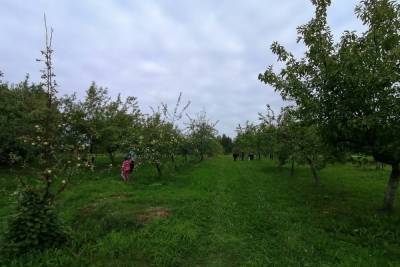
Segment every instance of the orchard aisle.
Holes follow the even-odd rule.
[[[268,177],[260,171],[259,166],[255,161],[251,162],[245,161],[233,162],[231,158],[221,157],[206,164],[213,164],[209,167],[214,169],[215,175],[210,181],[214,187],[213,199],[210,207],[212,216],[210,222],[211,231],[210,236],[209,257],[206,261],[206,265],[225,266],[234,265],[239,263],[243,264],[260,262],[266,262],[266,256],[261,245],[265,241],[262,232],[270,223],[268,219],[269,215],[266,188],[265,188]]]
[[[295,265],[301,262],[307,263],[307,257],[299,259],[301,255],[312,257],[312,250],[306,251],[302,249],[307,246],[301,238],[302,234],[297,231],[297,227],[308,228],[301,225],[307,221],[297,222],[291,217],[295,214],[290,214],[292,208],[291,203],[292,197],[287,194],[288,186],[283,179],[276,180],[276,175],[281,175],[272,164],[265,161],[243,161],[233,162],[230,157],[220,157],[206,162],[204,168],[212,170],[208,178],[195,171],[193,175],[201,179],[201,183],[207,183],[207,188],[211,188],[209,211],[210,216],[208,228],[208,236],[203,255],[205,259],[200,261],[206,266],[264,265],[278,263]],[[300,246],[300,252],[296,247]]]
[[[73,181],[68,189],[61,195],[57,205],[60,215],[72,230],[71,243],[59,250],[50,250],[16,260],[11,266],[219,266],[400,266],[400,248],[398,244],[400,212],[387,216],[378,213],[376,209],[381,204],[381,194],[386,182],[380,178],[387,175],[386,171],[371,170],[339,165],[321,171],[322,183],[320,187],[315,187],[310,176],[309,169],[296,167],[295,175],[290,178],[288,167],[278,168],[274,162],[265,160],[243,161],[234,162],[230,156],[219,156],[194,164],[181,167],[178,172],[158,178],[152,166],[140,168],[133,173],[134,179],[127,184],[122,182],[114,170],[104,169],[94,173],[89,172]],[[6,198],[0,196],[0,200],[8,205],[0,207],[0,215],[9,213],[12,206]],[[1,181],[4,185],[10,178],[6,175]]]
[[[278,169],[272,161],[234,161],[229,157],[219,157],[208,160],[192,172],[195,190],[203,190],[206,196],[203,200],[202,207],[193,210],[195,225],[199,220],[202,233],[196,251],[196,262],[201,266],[319,266],[323,265],[332,266],[359,264],[366,266],[377,266],[391,262],[400,262],[399,254],[395,253],[388,258],[382,250],[370,247],[362,236],[358,239],[351,235],[346,236],[346,231],[353,232],[354,227],[364,227],[359,222],[354,226],[352,220],[346,221],[352,214],[347,214],[335,221],[335,209],[340,213],[341,199],[336,200],[339,206],[334,207],[330,195],[344,192],[336,192],[343,189],[332,184],[333,191],[323,185],[320,190],[315,188],[311,180],[308,168],[297,170],[298,175],[289,178],[289,169]],[[352,229],[342,229],[335,233],[341,227]],[[323,181],[328,184],[333,181]],[[347,184],[339,186],[346,188]],[[360,219],[355,215],[354,220]]]

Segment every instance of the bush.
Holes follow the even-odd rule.
[[[52,247],[57,247],[63,244],[67,239],[67,234],[63,226],[58,219],[53,206],[52,202],[42,196],[38,191],[31,188],[27,188],[21,191],[18,205],[17,214],[9,223],[8,229],[6,233],[4,242],[5,246],[3,249],[6,254],[13,255],[17,255],[36,250],[43,250]]]

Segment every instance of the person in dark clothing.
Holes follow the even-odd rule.
[[[129,171],[131,174],[135,166],[134,160],[131,158],[129,159],[131,159],[130,166],[130,171]]]
[[[250,152],[248,155],[248,159],[251,160],[255,159],[254,158],[254,153]]]
[[[238,152],[233,152],[233,157],[234,161],[237,161],[237,159],[239,156]]]

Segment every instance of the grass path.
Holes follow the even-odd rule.
[[[301,169],[300,174],[295,177],[288,177],[284,170],[280,171],[270,163],[263,162],[234,162],[227,158],[221,158],[207,163],[207,169],[211,170],[207,177],[202,173],[194,175],[202,178],[200,182],[212,187],[210,205],[207,211],[210,215],[208,226],[210,232],[205,243],[209,243],[199,260],[202,266],[328,266],[336,265],[377,266],[400,263],[399,245],[391,252],[386,251],[379,245],[388,241],[374,231],[392,231],[398,235],[399,231],[392,228],[386,229],[386,219],[395,224],[399,216],[387,217],[383,214],[377,221],[368,217],[377,218],[377,212],[374,208],[361,211],[354,211],[351,202],[360,192],[355,190],[354,196],[350,195],[343,184],[341,189],[335,188],[341,180],[337,180],[327,171],[328,183],[335,182],[333,190],[326,186],[319,189],[313,186],[307,169]],[[336,197],[337,205],[331,205]],[[376,188],[380,181],[375,180]],[[363,176],[370,174],[368,170]],[[362,223],[363,217],[368,218]],[[366,183],[371,183],[369,178]],[[340,197],[347,197],[347,200]]]
[[[53,250],[16,260],[13,266],[400,266],[400,246],[399,211],[392,215],[380,214],[377,210],[380,204],[387,171],[363,170],[348,166],[329,167],[321,173],[322,185],[319,189],[313,186],[309,172],[306,168],[298,168],[294,177],[289,177],[287,169],[278,169],[269,161],[243,161],[233,162],[230,157],[217,157],[183,170],[173,176],[163,178],[159,181],[149,178],[144,170],[137,174],[139,178],[130,184],[123,184],[117,177],[111,178],[108,172],[95,179],[80,179],[60,198],[58,207],[63,218],[73,229],[73,241],[65,249]]]

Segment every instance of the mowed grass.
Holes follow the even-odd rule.
[[[10,266],[400,266],[400,210],[387,214],[379,212],[389,171],[358,168],[348,165],[337,165],[328,167],[321,172],[322,183],[320,187],[314,187],[308,168],[298,166],[294,176],[290,178],[288,168],[277,168],[272,161],[262,160],[233,162],[229,156],[220,156],[201,163],[183,166],[176,172],[169,171],[161,178],[157,178],[153,169],[148,167],[138,170],[129,184],[121,183],[117,167],[111,170],[106,168],[74,178],[70,187],[59,197],[57,206],[60,216],[71,229],[71,240],[65,247],[25,256],[6,263]],[[15,188],[9,185],[11,176],[3,171],[1,181],[3,193],[0,198],[1,231],[4,231],[6,219],[15,207],[15,198],[11,195]]]

